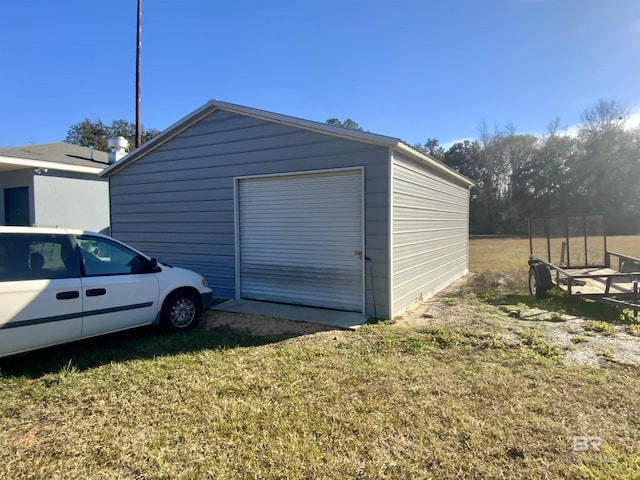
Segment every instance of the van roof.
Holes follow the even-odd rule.
[[[14,226],[0,226],[0,234],[16,233],[37,234],[71,234],[75,235],[88,234],[92,234],[102,235],[95,232],[76,229],[70,229],[51,227],[36,227]]]

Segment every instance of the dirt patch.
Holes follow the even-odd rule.
[[[336,330],[336,327],[314,323],[294,321],[280,318],[258,315],[236,313],[213,310],[208,310],[203,313],[201,321],[206,329],[230,329],[238,332],[257,337],[290,337],[306,335],[327,331]]]
[[[471,332],[482,337],[495,338],[508,347],[533,346],[552,355],[558,355],[566,364],[599,365],[609,362],[631,365],[640,365],[640,337],[629,335],[626,324],[611,322],[605,323],[596,318],[587,318],[520,304],[505,304],[495,305],[482,299],[476,292],[480,282],[499,293],[510,289],[511,285],[520,281],[496,274],[489,278],[470,275],[454,283],[430,299],[416,306],[409,311],[392,319],[395,325],[410,328],[443,328],[464,333]],[[331,326],[264,316],[210,310],[203,313],[202,322],[207,329],[229,329],[256,337],[287,338],[337,330]]]
[[[569,364],[594,365],[610,362],[632,365],[640,365],[640,337],[630,335],[624,323],[602,322],[595,318],[589,318],[552,311],[520,304],[511,304],[494,305],[482,300],[474,291],[473,285],[477,280],[471,275],[456,282],[433,297],[394,319],[394,324],[414,328],[427,328],[442,327],[462,331],[473,331],[482,335],[492,335],[507,345],[511,346],[536,344],[551,347],[549,351],[558,353],[564,362]],[[499,291],[501,283],[498,279],[496,286]]]

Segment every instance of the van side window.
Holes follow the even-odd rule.
[[[0,237],[0,281],[14,281],[44,279],[73,278],[78,276],[78,268],[69,238],[62,234],[5,234]]]
[[[75,237],[80,251],[85,276],[115,275],[143,273],[143,261],[137,253],[119,244],[103,238],[85,235]]]

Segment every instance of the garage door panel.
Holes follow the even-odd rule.
[[[344,269],[334,268],[327,266],[295,266],[279,264],[253,264],[243,266],[244,279],[247,284],[251,281],[255,284],[262,283],[272,279],[275,281],[282,282],[290,281],[293,274],[298,285],[311,285],[315,286],[321,284],[335,287],[338,291],[343,283],[360,284],[360,275],[353,273],[346,272]]]
[[[360,279],[355,276],[351,278],[337,275],[333,272],[326,272],[310,271],[305,275],[299,276],[293,284],[290,272],[281,276],[269,271],[268,276],[260,277],[260,270],[251,272],[252,281],[246,280],[243,287],[252,293],[252,299],[324,307],[347,310],[352,309],[353,300],[348,291],[344,286],[350,283],[353,288],[359,287]]]
[[[254,252],[256,257],[268,257],[268,261],[265,261],[261,258],[256,258],[256,263],[269,264],[277,263],[281,265],[290,265],[293,274],[295,266],[302,265],[306,266],[319,264],[331,266],[332,264],[337,269],[342,269],[345,264],[353,263],[351,260],[353,253],[330,258],[317,256],[317,249],[289,248],[291,249],[270,249],[258,250],[244,249],[243,252],[246,260],[242,266],[250,264],[251,260],[248,259]],[[275,262],[275,257],[278,257],[278,262]],[[295,263],[291,263],[293,257]]]
[[[246,298],[356,311],[363,310],[363,261],[359,252],[363,251],[363,191],[361,170],[246,179],[238,181],[239,242],[240,250],[240,297]]]

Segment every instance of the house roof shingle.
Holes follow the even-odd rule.
[[[48,167],[56,169],[56,164],[69,166],[94,168],[103,169],[109,166],[107,152],[93,150],[93,156],[90,148],[63,142],[41,144],[17,147],[0,148],[0,164],[10,164],[12,159],[26,160],[49,163]]]

